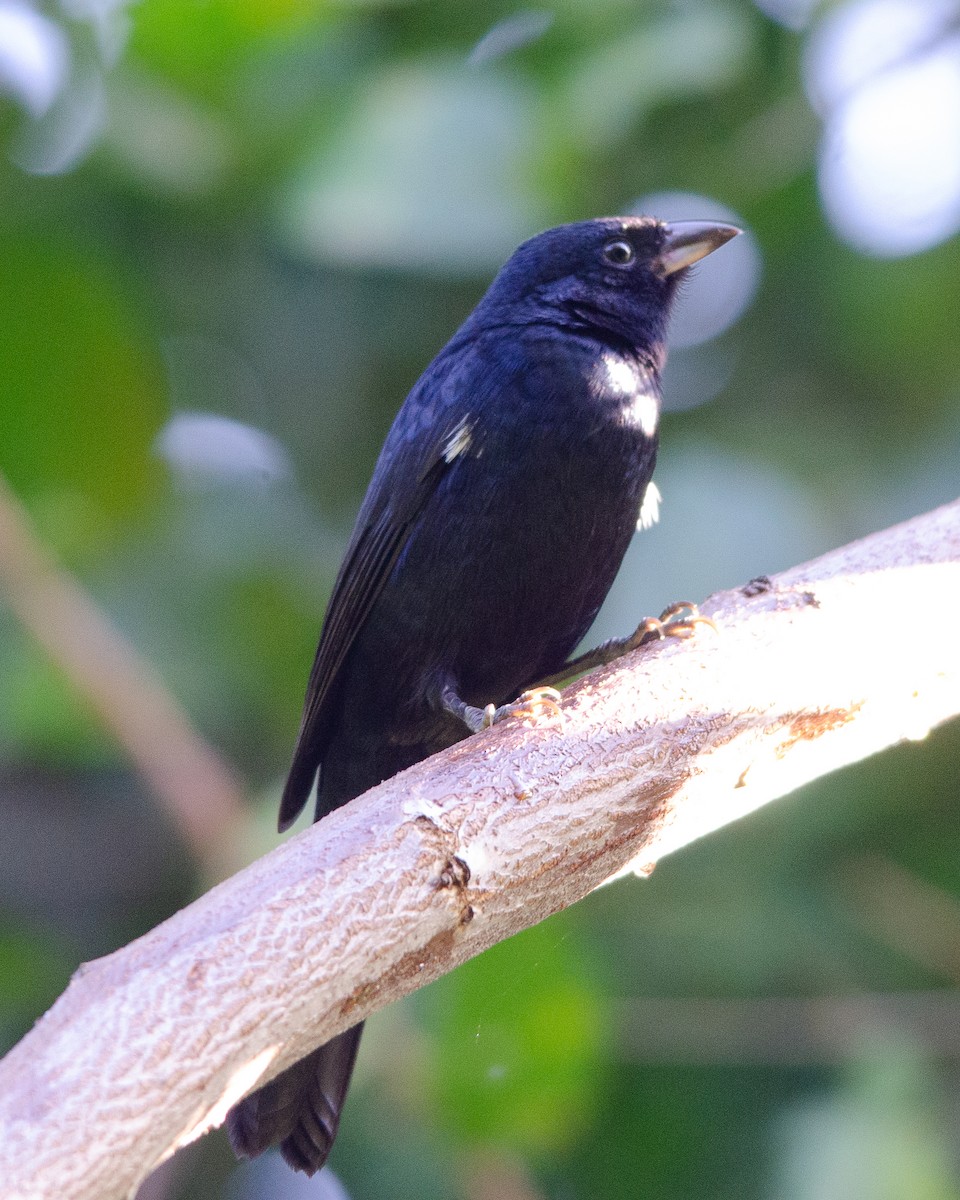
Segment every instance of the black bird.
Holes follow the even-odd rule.
[[[520,707],[534,707],[550,692],[517,697],[523,690],[613,657],[637,638],[610,643],[570,664],[568,657],[594,620],[630,542],[654,470],[667,319],[679,283],[689,267],[739,232],[725,224],[616,217],[565,225],[535,236],[516,250],[468,319],[422,375],[402,406],[383,446],[327,609],[279,817],[281,831],[296,819],[318,778],[316,820],[385,779]],[[233,1107],[226,1122],[236,1153],[253,1157],[277,1142],[290,1166],[313,1175],[333,1146],[362,1030],[359,1024],[313,1052]]]

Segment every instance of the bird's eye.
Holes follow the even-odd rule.
[[[615,240],[606,244],[603,248],[603,255],[607,262],[619,267],[629,266],[635,258],[635,250],[629,242],[622,240]]]

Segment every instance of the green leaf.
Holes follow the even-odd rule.
[[[436,1119],[456,1135],[474,1143],[491,1143],[526,1153],[545,1154],[566,1145],[590,1122],[604,1069],[607,1024],[604,1000],[594,991],[580,945],[570,932],[574,922],[564,914],[494,947],[430,989],[431,1027],[437,1031],[436,1058],[429,1073]]]
[[[163,383],[157,354],[141,326],[133,298],[109,268],[53,235],[45,239],[4,240],[0,245],[0,382],[3,398],[3,437],[0,441],[0,467],[21,497],[33,502],[61,495],[73,498],[67,503],[50,505],[64,520],[66,532],[84,527],[129,516],[154,494],[160,473],[149,448],[164,415]]]

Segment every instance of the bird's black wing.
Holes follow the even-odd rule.
[[[295,820],[308,799],[329,738],[341,671],[351,647],[377,599],[422,510],[442,478],[471,440],[471,420],[461,407],[444,402],[442,361],[438,359],[422,378],[405,403],[384,446],[332,592],[306,694],[305,705],[292,763],[281,801],[278,824],[282,832]]]

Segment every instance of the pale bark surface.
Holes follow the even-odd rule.
[[[960,501],[775,577],[771,584],[716,594],[703,607],[719,631],[701,628],[692,641],[659,643],[586,678],[564,696],[563,717],[529,726],[513,721],[469,740],[374,789],[239,873],[135,943],[80,970],[61,999],[0,1065],[0,1176],[5,1200],[123,1198],[163,1157],[220,1121],[234,1099],[327,1038],[505,937],[565,907],[634,861],[642,874],[665,854],[822,774],[906,738],[918,738],[960,709]]]

